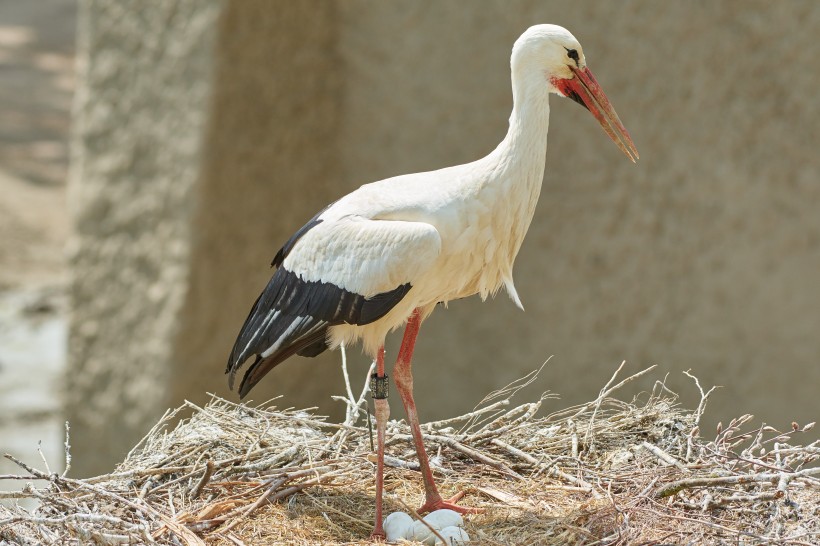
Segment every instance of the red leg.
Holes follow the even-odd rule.
[[[377,461],[376,484],[376,506],[375,523],[374,528],[370,536],[370,540],[383,540],[387,538],[383,527],[383,496],[384,474],[384,451],[386,423],[389,417],[389,404],[387,399],[376,399],[374,401],[377,432]],[[377,353],[376,366],[376,375],[383,378],[385,374],[384,365],[384,347],[382,346]]]
[[[445,508],[451,509],[463,513],[477,512],[479,510],[461,507],[454,504],[464,493],[460,493],[451,499],[443,500],[435,484],[423,443],[423,439],[413,395],[413,380],[411,366],[413,352],[421,321],[419,310],[416,309],[408,320],[398,357],[394,370],[395,381],[407,415],[419,461],[426,494],[425,504],[418,510],[419,514]]]

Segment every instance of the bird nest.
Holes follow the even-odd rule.
[[[750,426],[750,416],[739,417],[707,437],[697,426],[710,392],[701,391],[701,404],[693,411],[683,409],[661,381],[651,392],[625,403],[612,393],[650,369],[618,381],[619,369],[593,402],[545,415],[538,413],[545,398],[517,405],[510,399],[533,375],[489,396],[477,409],[463,416],[423,425],[426,443],[442,493],[467,492],[462,503],[485,511],[468,517],[465,527],[475,544],[634,544],[638,543],[757,544],[817,544],[820,539],[820,441],[799,447],[792,441],[812,425],[781,432],[766,426]],[[167,544],[172,545],[365,544],[374,520],[374,456],[364,411],[366,396],[354,397],[348,383],[347,420],[339,425],[307,411],[280,409],[270,402],[254,407],[214,397],[204,408],[188,403],[165,416],[111,474],[78,480],[36,469],[18,460],[22,474],[1,479],[48,480],[42,488],[28,484],[20,491],[0,493],[6,498],[34,497],[40,503],[36,511],[0,507],[0,544]],[[409,429],[404,421],[390,421],[388,428],[385,510],[410,512],[424,500]]]

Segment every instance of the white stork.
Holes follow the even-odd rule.
[[[361,340],[365,352],[376,360],[377,390],[386,389],[383,346],[387,333],[407,324],[394,370],[395,381],[413,433],[427,498],[419,513],[448,507],[461,512],[472,511],[453,504],[459,496],[444,501],[436,488],[425,451],[412,391],[411,359],[420,323],[433,312],[436,304],[477,294],[484,300],[503,286],[513,301],[521,307],[512,279],[513,264],[533,216],[544,174],[551,92],[572,99],[591,111],[608,135],[634,163],[639,155],[628,133],[588,67],[581,45],[570,32],[560,26],[544,24],[530,27],[514,44],[511,59],[512,87],[514,104],[506,136],[490,154],[474,162],[435,171],[404,175],[367,184],[336,201],[313,217],[286,242],[273,260],[276,271],[254,305],[239,334],[228,361],[229,382],[232,388],[235,374],[252,354],[256,356],[238,387],[242,397],[273,368],[292,355],[315,356],[327,349]],[[384,434],[389,408],[386,397],[374,400],[378,439],[375,539],[384,537],[382,509]]]

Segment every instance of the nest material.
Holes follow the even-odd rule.
[[[697,426],[709,393],[701,390],[702,402],[694,412],[679,408],[676,397],[659,381],[651,393],[626,403],[611,396],[615,390],[648,370],[615,383],[618,371],[593,402],[542,416],[537,414],[546,398],[513,407],[509,399],[534,375],[493,394],[470,414],[422,426],[442,494],[466,491],[462,504],[485,509],[484,513],[468,517],[466,527],[475,544],[820,544],[820,441],[801,447],[791,441],[811,424],[783,433],[766,426],[749,427],[750,415],[734,419],[711,439],[702,438]],[[253,408],[215,397],[204,409],[189,403],[166,415],[111,474],[88,479],[73,479],[43,472],[15,460],[28,474],[0,479],[48,479],[44,487],[25,486],[22,491],[0,493],[0,498],[35,497],[41,505],[34,513],[0,506],[0,544],[167,544],[171,545],[366,544],[374,513],[374,459],[367,425],[359,422],[366,393],[355,400],[348,385],[348,418],[344,424],[332,424],[308,411],[281,410],[269,402]],[[424,494],[408,427],[402,420],[388,424],[385,511],[410,511],[423,501]],[[177,415],[191,411],[192,415],[171,430]]]

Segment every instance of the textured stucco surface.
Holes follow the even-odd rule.
[[[747,412],[787,428],[790,419],[813,420],[820,416],[820,288],[820,156],[817,152],[820,68],[813,37],[820,28],[820,11],[812,2],[793,2],[775,7],[765,2],[695,2],[659,4],[635,1],[566,3],[510,2],[404,4],[401,8],[376,2],[343,3],[340,46],[347,75],[339,138],[345,184],[475,159],[493,147],[504,134],[510,103],[507,69],[510,43],[531,23],[556,22],[572,30],[584,46],[588,61],[633,136],[642,156],[637,166],[626,161],[587,112],[568,101],[553,99],[546,174],[537,213],[516,264],[515,279],[527,312],[521,314],[502,293],[494,302],[464,301],[436,313],[424,327],[418,350],[416,387],[425,399],[421,412],[451,415],[486,393],[554,356],[539,385],[574,401],[592,398],[622,358],[635,370],[654,363],[671,372],[670,383],[684,393],[693,391],[679,371],[692,368],[704,383],[726,386],[714,397],[710,422]]]
[[[214,22],[222,5],[216,1],[182,0],[144,4],[85,0],[80,7],[79,81],[75,105],[72,162],[69,190],[75,234],[71,254],[72,281],[70,295],[72,312],[69,337],[69,368],[66,375],[65,398],[75,452],[73,471],[80,475],[92,473],[121,458],[171,402],[167,388],[171,369],[172,337],[178,328],[180,309],[187,291],[191,251],[190,219],[194,185],[199,176],[202,135],[207,121]]]
[[[272,3],[263,0],[231,2],[220,21],[210,127],[206,136],[202,178],[197,193],[199,205],[194,217],[194,245],[189,296],[179,318],[179,335],[175,338],[171,398],[204,401],[206,391],[229,396],[223,371],[232,343],[255,299],[271,275],[269,263],[290,232],[321,209],[338,190],[336,131],[338,107],[338,64],[334,48],[336,32],[334,3],[318,1]],[[317,371],[313,366],[293,366],[286,375],[278,375],[252,396],[258,400],[288,391],[301,392],[301,400],[327,400],[328,367]]]
[[[527,310],[523,314],[502,294],[493,301],[466,300],[437,311],[422,328],[416,359],[417,399],[423,419],[463,412],[490,391],[553,358],[536,388],[562,393],[565,403],[594,397],[620,361],[627,358],[633,371],[653,363],[670,372],[670,384],[690,392],[679,371],[691,368],[705,384],[725,384],[710,406],[711,422],[749,412],[780,426],[818,418],[817,387],[820,383],[820,157],[817,153],[820,68],[814,39],[820,32],[820,12],[811,0],[774,6],[766,2],[443,2],[387,3],[352,0],[338,3],[231,2],[199,39],[216,41],[211,89],[154,85],[168,101],[121,117],[94,117],[86,100],[87,127],[119,128],[124,140],[79,138],[79,164],[95,176],[76,178],[82,203],[75,289],[73,367],[96,371],[73,380],[85,397],[102,378],[113,383],[109,390],[94,394],[83,413],[94,415],[122,399],[122,377],[134,382],[126,398],[130,422],[188,398],[202,402],[205,390],[225,394],[224,361],[242,320],[270,274],[266,265],[284,240],[325,203],[370,180],[472,160],[492,149],[504,134],[511,105],[508,65],[510,44],[531,23],[554,22],[570,28],[584,45],[587,60],[630,131],[642,156],[637,166],[627,161],[586,111],[569,101],[553,98],[546,177],[536,215],[515,267],[516,286]],[[328,395],[342,392],[337,353],[312,360],[294,359],[277,368],[252,397],[286,394],[284,405],[333,407]],[[176,149],[186,160],[152,164],[153,187],[140,177],[140,162],[129,159],[130,139],[143,133],[162,143],[160,158]],[[129,73],[137,56],[127,49],[107,50],[102,41],[90,52],[121,67],[112,73]],[[100,95],[99,109],[113,102],[118,82],[95,74],[92,63],[86,86]],[[181,117],[177,141],[151,123],[159,114]],[[200,83],[210,71],[206,52],[186,58]],[[165,28],[169,45],[191,39],[189,27],[177,33]],[[155,55],[152,70],[161,71],[165,56]],[[359,370],[365,361],[352,351]]]

